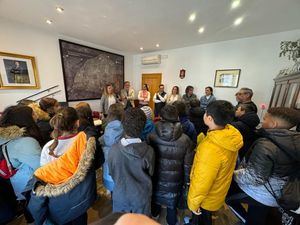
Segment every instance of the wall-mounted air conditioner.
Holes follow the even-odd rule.
[[[161,55],[155,55],[151,56],[146,56],[141,58],[141,61],[142,65],[147,65],[156,64],[160,64],[161,62]]]

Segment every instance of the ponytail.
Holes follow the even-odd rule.
[[[69,107],[61,109],[50,121],[50,124],[52,128],[53,126],[53,131],[51,134],[52,139],[53,137],[53,142],[49,147],[49,155],[50,155],[57,158],[60,156],[55,155],[54,151],[58,144],[58,139],[63,133],[64,132],[77,132],[76,120],[77,121],[78,120],[78,116],[76,110],[73,108]]]

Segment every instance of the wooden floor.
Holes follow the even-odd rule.
[[[98,199],[88,211],[88,224],[92,225],[108,215],[112,212],[112,208],[110,196],[107,195],[105,190],[102,184],[101,176],[101,172],[97,173],[98,181],[97,186],[98,184]],[[235,225],[240,224],[238,220],[226,206],[223,206],[213,217],[213,225]],[[23,216],[14,220],[13,222],[9,223],[9,225],[26,225],[26,222]],[[179,225],[183,224],[183,220],[184,216],[191,214],[187,211],[179,211],[178,214]],[[166,214],[166,209],[162,209],[159,220],[159,224],[166,225],[166,220],[165,222]],[[100,225],[102,223],[96,223]],[[102,224],[105,225],[107,224]]]

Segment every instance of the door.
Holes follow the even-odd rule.
[[[153,98],[154,94],[158,91],[159,87],[160,83],[161,85],[162,74],[160,73],[157,73],[153,74],[142,74],[142,83],[141,88],[143,84],[147,84],[149,88],[149,92],[151,93],[151,97],[150,100],[149,105],[154,111],[154,105]]]

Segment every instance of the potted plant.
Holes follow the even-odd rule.
[[[281,51],[279,55],[279,57],[283,56],[287,56],[290,61],[292,59],[295,63],[289,72],[290,73],[295,73],[300,71],[300,39],[296,41],[283,41],[280,43],[280,47]]]

